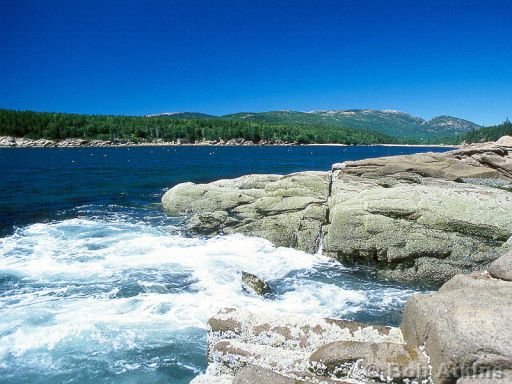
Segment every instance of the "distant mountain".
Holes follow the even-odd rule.
[[[467,120],[449,116],[440,116],[427,121],[404,112],[392,110],[353,109],[355,110],[316,110],[308,112],[284,111],[275,111],[255,113],[245,112],[222,116],[221,118],[235,120],[290,124],[306,124],[325,125],[369,130],[400,138],[429,139],[436,137],[446,137],[465,133],[481,127]]]
[[[463,134],[471,131],[476,129],[480,129],[481,126],[467,120],[462,119],[449,116],[440,116],[432,119],[428,121],[423,122],[422,127],[425,131],[435,134],[452,135]]]
[[[168,117],[178,119],[212,119],[218,118],[217,116],[196,112],[165,112],[163,113],[147,115],[144,117]]]
[[[441,116],[435,117],[428,121],[404,112],[392,110],[352,109],[353,110],[315,110],[307,112],[284,110],[264,112],[242,112],[220,116],[216,116],[195,112],[170,112],[150,115],[146,117],[167,117],[177,119],[219,119],[235,121],[244,121],[273,124],[309,126],[326,126],[342,128],[349,128],[375,132],[400,139],[419,141],[423,140],[428,141],[462,135],[482,127],[470,121],[450,116]]]

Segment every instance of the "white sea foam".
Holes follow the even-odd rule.
[[[108,351],[134,350],[165,345],[173,340],[174,335],[192,328],[204,328],[208,317],[224,307],[246,307],[256,310],[275,311],[330,316],[333,312],[343,315],[363,310],[365,304],[382,294],[379,306],[392,304],[393,299],[409,293],[396,289],[377,293],[361,289],[353,289],[328,281],[302,278],[300,272],[333,265],[333,261],[318,254],[312,255],[291,249],[275,247],[266,240],[239,235],[221,236],[210,239],[190,238],[171,233],[169,229],[142,224],[99,220],[72,219],[53,223],[31,225],[0,241],[0,275],[15,276],[19,283],[0,292],[0,363],[9,356],[22,357],[30,351],[77,350],[91,356]],[[247,293],[242,289],[240,277],[242,270],[255,274],[273,284],[284,288],[272,298],[264,298]]]

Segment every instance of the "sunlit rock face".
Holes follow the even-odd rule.
[[[484,268],[512,247],[512,193],[512,149],[503,138],[499,143],[487,143],[470,146],[444,153],[428,153],[372,159],[335,164],[330,172],[302,172],[286,175],[249,175],[230,180],[221,180],[208,184],[182,183],[169,190],[162,199],[164,208],[170,215],[187,215],[189,230],[209,235],[238,232],[265,238],[280,246],[292,247],[311,253],[320,251],[349,265],[362,264],[377,268],[382,276],[400,281],[440,284],[457,274]]]

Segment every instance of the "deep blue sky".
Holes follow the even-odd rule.
[[[200,111],[213,114],[280,109],[300,110],[366,108],[403,110],[426,118],[442,114],[450,114],[484,124],[500,122],[512,114],[512,0],[416,1],[313,0],[309,1],[197,0],[166,1],[104,0],[0,0],[0,107],[46,111],[122,114],[145,114],[166,111]]]

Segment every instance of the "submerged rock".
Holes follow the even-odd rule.
[[[270,286],[264,281],[255,275],[244,271],[242,271],[242,281],[243,287],[259,295],[264,295],[270,292]]]
[[[501,187],[512,186],[512,149],[504,138],[501,145],[491,143],[469,146],[447,153],[425,153],[346,162],[334,165],[331,172],[303,172],[286,175],[249,175],[230,180],[221,180],[207,184],[184,183],[171,188],[162,198],[163,208],[171,215],[187,216],[189,230],[211,236],[221,233],[240,233],[266,238],[276,245],[296,248],[311,253],[318,251],[322,239],[322,254],[338,259],[345,264],[363,264],[377,268],[381,276],[396,280],[440,285],[455,275],[483,269],[512,248],[512,193]]]

